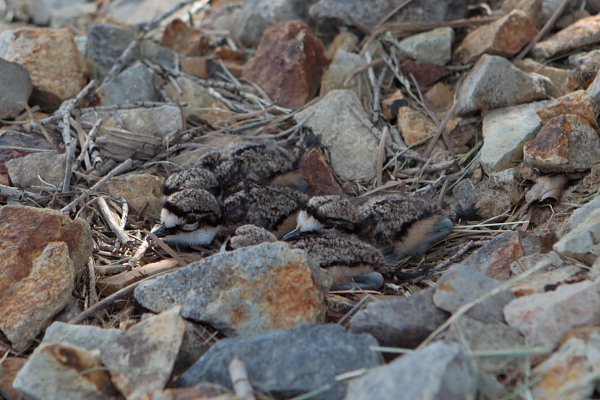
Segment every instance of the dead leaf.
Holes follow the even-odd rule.
[[[550,199],[556,201],[560,198],[564,186],[568,181],[567,175],[559,175],[555,176],[541,176],[528,192],[526,193],[525,198],[528,206],[535,202],[541,202]]]

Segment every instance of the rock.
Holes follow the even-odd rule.
[[[527,73],[540,75],[546,78],[544,81],[545,86],[550,98],[556,98],[568,94],[572,90],[570,87],[570,70],[566,69],[558,68],[537,62],[528,58],[521,60],[514,60],[512,64]]]
[[[0,252],[3,256],[0,268],[0,328],[12,343],[15,349],[24,350],[37,335],[68,302],[74,285],[75,274],[87,261],[93,246],[89,226],[81,220],[71,221],[69,217],[57,211],[18,206],[4,206],[0,211]]]
[[[268,28],[277,23],[295,20],[301,20],[306,23],[310,23],[310,18],[308,14],[308,9],[316,0],[249,0],[244,2],[240,23],[239,40],[244,46],[252,48],[258,45],[264,33]]]
[[[526,163],[544,173],[553,172],[569,172],[584,171],[591,168],[593,164],[600,162],[600,139],[595,129],[586,119],[574,114],[565,114],[554,118],[547,122],[538,133],[535,139],[526,143],[524,147],[524,159]]]
[[[119,399],[120,395],[111,382],[111,376],[99,359],[99,351],[90,351],[80,347],[69,345],[52,343],[39,345],[30,357],[25,365],[18,373],[13,385],[17,390],[32,399],[63,399],[67,400],[92,399]]]
[[[472,268],[460,264],[456,264],[444,273],[437,283],[438,285],[433,296],[433,301],[436,306],[443,310],[453,313],[462,306],[473,301],[489,292],[501,284],[501,282],[488,277],[478,272]],[[515,297],[511,292],[506,290],[495,295],[480,302],[469,310],[466,315],[486,323],[503,322],[502,308]]]
[[[578,327],[571,330],[566,334],[559,348],[556,352],[536,366],[533,370],[533,377],[536,381],[531,390],[534,399],[552,398],[557,394],[566,393],[572,398],[585,399],[594,395],[596,377],[595,372],[599,367],[598,352],[598,344],[600,340],[599,327]]]
[[[569,79],[570,88],[575,89],[580,88],[584,89],[588,88],[595,78],[600,67],[600,51],[594,50],[587,53],[579,53],[578,57],[577,55],[570,56],[568,60],[569,64],[574,67],[570,72]]]
[[[575,326],[580,325],[596,325],[600,323],[600,296],[598,292],[598,283],[586,281],[560,286],[555,290],[544,293],[538,293],[514,299],[504,307],[504,315],[508,324],[518,330],[529,339],[531,344],[555,347],[559,342],[565,333]]]
[[[142,64],[136,64],[117,75],[113,80],[106,82],[96,91],[97,101],[100,105],[108,105],[127,104],[145,101],[152,102],[160,100],[160,95],[155,86],[155,74]]]
[[[70,30],[66,28],[60,29],[38,28],[20,28],[10,31],[6,31],[0,35],[0,58],[21,64],[29,71],[33,87],[30,101],[41,106],[54,108],[59,106],[61,102],[76,96],[87,83],[88,71],[86,63],[79,51]]]
[[[105,343],[101,348],[100,358],[111,373],[112,380],[116,387],[128,398],[139,398],[145,394],[165,387],[171,375],[173,368],[182,340],[185,328],[183,320],[179,315],[182,307],[176,306],[155,316],[143,320],[124,332],[114,340]]]
[[[484,143],[481,149],[480,163],[485,172],[489,175],[513,167],[514,160],[522,160],[524,143],[534,138],[543,123],[535,112],[546,103],[536,102],[517,106],[497,109],[485,114],[482,127]]]
[[[550,58],[592,44],[596,43],[600,41],[600,15],[594,15],[580,20],[568,26],[546,40],[538,42],[531,51],[531,55],[536,58]]]
[[[354,114],[351,109],[357,113],[361,119],[369,120],[358,98],[354,92],[347,90],[332,90],[317,103],[297,113],[295,117],[296,121],[305,121],[305,126],[311,128],[316,135],[320,136],[321,142],[330,152],[331,166],[340,178],[345,181],[370,180],[375,177],[377,168],[378,140],[373,137],[371,133]]]
[[[339,50],[343,50],[349,53],[354,52],[358,47],[359,41],[358,36],[351,32],[341,32],[336,35],[331,43],[328,48],[326,53],[328,60],[334,60]]]
[[[600,197],[595,197],[595,198],[581,207],[573,211],[569,219],[569,224],[572,230],[574,229],[582,223],[593,213],[600,208]]]
[[[118,0],[109,4],[107,11],[110,17],[131,25],[135,25],[149,23],[163,15],[174,7],[174,2],[167,0]],[[187,11],[184,9],[179,11],[180,15],[185,15]]]
[[[553,235],[546,232],[539,235],[521,231],[507,232],[498,236],[465,259],[462,263],[492,278],[504,281],[511,277],[511,264],[522,257],[533,254],[546,253],[550,251],[553,240]]]
[[[595,111],[597,114],[600,110],[600,73],[597,73],[595,78],[586,90],[587,90],[590,96],[591,97],[595,107]]]
[[[185,118],[192,118],[206,122],[215,129],[222,129],[230,126],[236,123],[232,113],[225,104],[213,97],[208,89],[189,79],[184,77],[174,78],[178,85],[177,89],[171,82],[165,89],[168,95],[174,100],[187,103],[188,105],[182,108],[183,113]]]
[[[278,23],[268,28],[265,32],[256,52],[256,56],[247,62],[244,68],[243,77],[259,85],[275,103],[287,108],[299,108],[316,95],[321,79],[323,69],[328,63],[322,42],[315,36],[307,25],[300,21],[292,21]]]
[[[86,53],[85,57],[90,67],[90,73],[93,79],[100,80],[106,75],[117,61],[128,46],[135,38],[136,33],[134,30],[111,24],[101,24],[91,28],[87,36]],[[139,58],[140,52],[139,47],[136,47],[127,58],[125,65],[129,65]]]
[[[100,190],[106,190],[111,197],[117,200],[124,199],[126,200],[131,210],[135,213],[143,213],[142,217],[155,220],[159,219],[162,206],[162,188],[164,179],[160,177],[147,174],[125,174],[127,175],[118,176],[110,180],[106,185],[102,186]]]
[[[510,327],[502,322],[493,322],[485,323],[477,319],[464,315],[451,325],[445,337],[445,340],[464,345],[472,352],[481,352],[506,351],[512,349],[516,352],[527,345],[522,335],[515,329]],[[525,366],[526,358],[518,355],[505,354],[507,355],[498,354],[491,357],[481,357],[475,356],[475,360],[479,368],[486,373],[493,375],[497,375],[509,373]]]
[[[384,367],[350,381],[347,394],[344,400],[368,400],[372,399],[385,400],[397,399],[400,392],[403,398],[429,400],[437,399],[454,400],[470,398],[476,398],[477,391],[478,369],[473,359],[464,351],[460,345],[454,343],[436,342],[426,347],[398,358]]]
[[[164,29],[160,43],[161,46],[165,46],[182,55],[187,56],[199,56],[207,53],[210,49],[209,42],[209,37],[200,30],[193,27],[179,19],[174,19]]]
[[[312,149],[302,156],[299,161],[299,165],[303,178],[306,182],[308,188],[307,193],[312,196],[329,195],[345,195],[343,190],[337,180],[334,173],[325,156],[317,149]]]
[[[221,385],[206,382],[202,382],[197,385],[187,388],[171,388],[160,391],[156,391],[147,395],[144,399],[153,400],[188,400],[192,399],[205,400],[244,400],[243,398],[236,395],[226,388]]]
[[[209,323],[229,335],[252,335],[268,331],[321,320],[324,314],[324,298],[326,290],[324,272],[310,263],[308,257],[303,251],[293,250],[285,243],[277,242],[242,248],[232,252],[220,253],[138,286],[135,291],[135,298],[143,306],[157,312],[170,308],[174,304],[182,304],[182,317]]]
[[[23,396],[14,389],[12,385],[17,374],[27,361],[27,358],[5,358],[1,364],[0,362],[0,397],[6,400],[23,400]]]
[[[397,123],[398,129],[407,146],[412,146],[437,132],[438,128],[436,124],[430,118],[420,111],[413,110],[408,106],[398,108]]]
[[[337,25],[355,25],[363,27],[370,31],[386,16],[399,5],[393,0],[340,1],[334,0],[320,0],[309,9],[311,16],[319,22]],[[387,22],[419,21],[424,22],[438,22],[462,18],[466,17],[468,2],[459,0],[444,2],[433,0],[421,0],[411,2],[393,15]]]
[[[44,26],[48,25],[53,28],[60,28],[68,26],[77,26],[77,19],[92,16],[96,11],[96,6],[84,0],[62,0],[58,1],[52,0],[33,0],[27,2],[29,13],[36,25]]]
[[[334,379],[336,375],[361,368],[373,368],[384,362],[380,354],[371,350],[369,346],[377,346],[377,342],[369,335],[348,333],[341,325],[329,324],[325,325],[307,324],[293,328],[265,333],[249,338],[237,338],[220,340],[186,372],[181,376],[176,385],[185,387],[194,385],[200,382],[212,382],[231,387],[231,380],[227,368],[233,357],[237,356],[244,362],[248,371],[250,382],[254,384],[256,390],[269,393],[277,398],[290,398],[302,393],[320,388],[329,383],[333,388],[314,395],[313,399],[340,399],[344,396],[346,384]]]
[[[321,83],[320,96],[322,97],[333,90],[340,89],[345,89],[354,91],[360,97],[360,91],[361,79],[360,75],[353,76],[353,73],[358,69],[366,65],[366,61],[358,54],[353,53],[340,49],[335,54],[333,61],[325,71],[323,75]],[[349,78],[351,78],[349,82],[345,84]]]
[[[454,56],[460,63],[465,64],[473,62],[483,53],[505,57],[509,57],[515,55],[527,44],[533,39],[538,32],[533,22],[525,12],[518,10],[514,10],[488,25],[482,26],[468,34],[456,50]]]
[[[412,74],[419,85],[425,87],[433,84],[445,76],[449,73],[444,67],[434,64],[417,62],[409,59],[403,59],[399,61],[399,66],[402,73],[405,77],[410,77]]]
[[[514,10],[521,10],[531,19],[535,26],[539,29],[543,24],[542,8],[544,1],[542,0],[506,0],[502,2],[502,10],[507,14]]]
[[[416,61],[426,63],[441,65],[447,64],[451,58],[451,49],[454,38],[454,31],[449,27],[442,27],[434,30],[412,35],[400,41],[397,48],[406,56]]]
[[[13,185],[29,191],[39,192],[34,187],[43,187],[52,186],[57,187],[61,186],[65,176],[65,168],[66,154],[53,152],[35,152],[19,158],[15,158],[6,162],[9,176]]]
[[[544,21],[547,21],[552,15],[560,5],[561,0],[544,0],[543,3],[542,13]],[[581,6],[581,0],[569,0],[567,3],[566,13],[572,12]]]
[[[552,252],[544,255],[539,255],[539,263],[542,263],[542,267],[539,272],[535,272],[511,286],[511,291],[518,297],[523,297],[538,293],[544,293],[556,290],[557,287],[587,280],[592,280],[598,278],[598,271],[577,265],[565,263],[556,253]],[[534,263],[526,259],[530,257],[523,257],[519,262],[518,267],[524,266],[524,269],[530,269],[534,267],[541,267],[537,263],[533,265],[528,265]],[[519,272],[522,272],[522,268]]]
[[[107,343],[115,341],[117,337],[123,333],[117,329],[105,329],[95,326],[70,324],[62,322],[56,321],[46,329],[42,342],[47,344],[50,343],[56,343],[74,346],[89,350],[97,350],[101,348]]]
[[[579,90],[570,93],[562,97],[553,100],[544,105],[537,110],[537,114],[541,118],[542,124],[546,125],[554,118],[566,114],[578,115],[586,120],[591,124],[593,128],[597,130],[599,128],[594,108],[594,104],[588,92],[584,90]]]
[[[574,259],[591,266],[600,254],[600,244],[596,238],[600,235],[600,209],[592,212],[589,216],[567,235],[554,244],[554,251],[565,257]]]
[[[424,99],[428,108],[437,113],[444,113],[448,111],[452,105],[454,100],[454,94],[446,84],[442,82],[438,82],[430,89],[424,94]]]
[[[491,109],[510,106],[541,99],[547,97],[546,92],[542,78],[526,74],[514,66],[507,59],[497,56],[483,54],[466,77],[459,90],[456,111],[458,115],[466,115],[479,110]]]
[[[33,86],[28,70],[23,65],[4,60],[0,58],[0,92],[4,93],[0,99],[0,119],[14,118],[25,109],[20,103],[27,103],[32,92]]]
[[[517,178],[516,170],[511,168],[491,174],[485,183],[482,188],[480,197],[475,204],[475,208],[480,216],[487,218],[492,218],[503,214],[511,209],[520,199],[519,182]]]
[[[381,346],[385,346],[405,348],[415,348],[448,318],[449,314],[435,306],[433,302],[433,289],[426,289],[409,298],[402,298],[370,302],[367,307],[357,312],[350,322],[350,331],[354,333],[368,333],[374,336]]]

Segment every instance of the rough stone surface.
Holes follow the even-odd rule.
[[[570,78],[570,70],[562,68],[558,68],[537,62],[531,59],[524,59],[522,60],[513,60],[513,65],[527,73],[540,75],[546,78],[544,81],[545,86],[550,98],[556,98],[568,94],[572,89],[569,82]]]
[[[47,328],[42,343],[57,343],[75,346],[88,350],[98,350],[106,344],[112,342],[123,333],[117,329],[104,329],[96,326],[86,325],[77,325],[56,321]]]
[[[51,343],[38,346],[28,360],[26,364],[18,373],[13,385],[18,391],[23,393],[29,398],[38,400],[51,399],[77,400],[82,399],[120,399],[118,392],[111,382],[110,374],[99,360],[99,351],[90,351],[80,347],[63,344]]]
[[[600,73],[597,73],[595,78],[586,90],[587,90],[590,96],[591,97],[595,107],[595,111],[597,114],[600,110]]]
[[[245,247],[229,253],[221,253],[191,264],[174,272],[140,285],[135,291],[135,299],[145,307],[159,312],[178,304],[183,305],[182,316],[193,320],[207,322],[227,334],[252,335],[275,329],[286,328],[309,322],[315,322],[321,319],[324,313],[324,298],[326,290],[324,272],[312,265],[304,252],[291,249],[286,243],[265,243],[257,246]]]
[[[117,0],[109,5],[107,12],[113,18],[131,25],[148,23],[159,17],[173,8],[174,4],[172,1],[166,0]]]
[[[600,367],[600,359],[598,355],[600,343],[600,336],[599,327],[581,327],[573,329],[566,334],[559,348],[556,352],[536,366],[533,371],[534,376],[542,379],[532,387],[533,398],[537,399],[550,398],[567,394],[571,398],[583,399],[592,397],[594,392],[596,377],[595,373]]]
[[[546,40],[539,42],[532,48],[531,55],[536,58],[548,58],[574,50],[600,41],[600,15],[594,15],[580,20],[560,31]]]
[[[569,224],[572,230],[574,229],[587,219],[593,212],[600,208],[600,197],[596,197],[592,200],[581,207],[573,211],[569,219]]]
[[[87,36],[86,53],[86,59],[90,66],[91,77],[94,79],[100,79],[107,74],[127,47],[134,39],[136,34],[134,30],[111,24],[101,24],[91,28]],[[127,58],[126,65],[128,65],[138,58],[140,53],[139,48],[135,48]]]
[[[454,342],[465,345],[473,352],[482,352],[498,350],[506,351],[512,349],[521,349],[525,347],[526,343],[523,336],[515,329],[501,322],[485,323],[465,315],[462,315],[455,323],[451,324],[450,328],[445,336],[445,340]],[[481,370],[489,374],[497,375],[513,371],[523,366],[526,361],[524,357],[507,354],[490,357],[475,357],[477,364]]]
[[[597,239],[600,235],[600,210],[595,210],[582,222],[568,234],[557,242],[554,246],[554,251],[565,257],[572,258],[591,266],[600,255],[600,244]]]
[[[511,264],[523,256],[540,253],[546,253],[550,251],[553,239],[552,235],[546,232],[539,235],[521,231],[515,232],[507,232],[500,235],[476,251],[461,263],[469,266],[495,279],[502,280],[508,280],[511,276]]]
[[[0,98],[0,119],[5,119],[15,117],[24,110],[23,106],[18,103],[27,103],[32,92],[33,86],[28,70],[21,64],[11,62],[0,58],[0,91],[2,95]]]
[[[250,338],[241,338],[225,339],[218,342],[187,371],[179,379],[177,386],[191,386],[201,382],[212,382],[231,387],[231,381],[227,368],[233,357],[237,356],[245,363],[249,376],[249,380],[257,391],[268,392],[278,398],[287,398],[319,388],[326,384],[332,384],[332,388],[314,396],[316,400],[333,400],[343,398],[347,384],[333,381],[336,375],[361,368],[372,368],[381,364],[384,360],[379,353],[370,350],[369,346],[377,346],[376,340],[369,335],[348,333],[342,326],[331,324],[326,325],[306,324],[294,328],[266,333]]]
[[[492,173],[482,187],[480,196],[475,204],[475,208],[478,214],[484,218],[492,218],[505,213],[509,211],[520,199],[519,186],[519,182],[517,179],[517,174],[515,169],[510,168],[498,172]]]
[[[355,91],[360,96],[359,88],[361,80],[360,76],[353,76],[353,72],[367,64],[363,57],[358,54],[352,53],[342,49],[341,49],[336,52],[334,60],[325,71],[322,79],[320,93],[321,97],[333,90],[338,89],[345,89]],[[346,84],[346,80],[351,77],[353,78]]]
[[[26,190],[37,192],[33,187],[45,187],[49,186],[60,187],[64,179],[65,173],[65,167],[66,153],[61,154],[53,152],[35,152],[22,157],[13,159],[6,162],[6,165],[11,182],[16,186]]]
[[[456,400],[470,398],[476,398],[477,390],[477,379],[479,372],[474,360],[456,343],[437,342],[424,348],[401,357],[384,367],[355,379],[350,382],[345,400],[395,400],[401,392],[403,398],[429,400],[439,399]]]
[[[481,149],[480,162],[483,169],[488,175],[512,167],[515,160],[522,160],[524,143],[534,138],[536,133],[541,127],[541,121],[535,111],[545,103],[538,102],[529,104],[497,109],[485,115],[482,127],[484,142]]]
[[[328,63],[323,44],[302,21],[291,21],[274,24],[266,30],[258,47],[256,56],[247,62],[244,68],[243,77],[259,85],[275,103],[288,108],[297,108],[302,106],[309,100],[316,95],[321,79],[323,69]]]
[[[514,10],[490,24],[482,26],[468,34],[455,52],[455,56],[458,61],[464,64],[470,63],[476,60],[480,55],[484,53],[507,57],[514,55],[522,49],[538,33],[534,23],[525,12],[518,10]]]
[[[31,101],[42,106],[51,107],[58,107],[63,100],[69,99],[77,95],[87,82],[88,72],[87,66],[83,57],[80,53],[74,40],[73,35],[69,29],[29,28],[21,28],[5,32],[0,35],[0,58],[21,64],[29,71],[33,85]]]
[[[185,328],[183,320],[180,316],[181,307],[177,306],[160,314],[143,320],[124,332],[114,340],[105,343],[101,348],[100,358],[111,372],[111,378],[116,387],[128,398],[137,398],[155,390],[163,389],[169,380],[182,340]]]
[[[438,128],[436,124],[430,118],[420,111],[414,110],[407,106],[398,108],[397,123],[398,129],[402,136],[406,145],[411,146],[423,140],[427,137],[436,133]]]
[[[447,64],[451,58],[451,49],[454,38],[454,31],[449,27],[442,27],[423,33],[412,35],[400,41],[398,47],[400,51],[410,58],[420,62],[442,65]]]
[[[452,313],[465,304],[473,301],[489,292],[501,284],[501,282],[488,277],[478,272],[472,268],[460,264],[456,264],[444,273],[438,282],[438,286],[433,296],[433,301],[437,307]],[[468,316],[481,321],[490,323],[503,322],[502,308],[515,297],[510,291],[503,291],[477,304],[467,312]]]
[[[155,219],[159,218],[162,205],[162,188],[164,179],[160,177],[148,174],[126,174],[128,175],[119,176],[112,179],[104,186],[100,190],[106,190],[109,195],[115,199],[119,200],[123,198],[127,201],[131,211],[135,213],[139,213],[143,211],[143,217]]]
[[[85,264],[92,251],[92,241],[89,226],[82,220],[71,221],[69,217],[56,211],[20,206],[4,206],[0,211],[0,251],[3,255],[0,268],[0,328],[16,349],[24,350],[28,345],[48,323],[68,302],[74,283],[75,272]]]
[[[137,64],[122,72],[112,80],[104,83],[97,91],[96,96],[100,105],[110,105],[134,103],[144,101],[154,102],[160,100],[160,95],[154,84],[155,74],[150,70],[141,64]]]
[[[458,115],[466,115],[479,110],[484,110],[510,106],[541,99],[547,97],[544,83],[542,78],[526,74],[512,65],[509,61],[502,57],[483,54],[466,77],[458,92],[458,102],[456,111]]]
[[[560,286],[554,291],[516,298],[505,306],[504,313],[507,323],[518,330],[529,339],[530,343],[534,345],[543,345],[553,347],[557,345],[565,333],[575,326],[580,325],[600,325],[600,296],[598,292],[598,283],[587,281],[572,284]]]
[[[502,10],[507,14],[514,10],[520,10],[524,12],[534,23],[537,28],[541,27],[543,23],[542,8],[544,1],[542,0],[506,0],[502,2]]]
[[[27,362],[27,358],[6,358],[0,365],[0,397],[6,400],[23,400],[23,396],[14,389],[12,385],[17,374]]]
[[[239,40],[244,46],[251,47],[256,47],[259,43],[265,31],[271,26],[276,23],[294,20],[302,20],[309,23],[308,9],[316,0],[249,0],[244,2],[241,19],[240,20]]]
[[[430,86],[449,74],[445,67],[434,64],[418,62],[410,59],[402,59],[399,63],[400,70],[404,76],[409,77],[413,75],[420,86]]]
[[[538,133],[535,139],[526,143],[524,147],[524,159],[527,164],[544,172],[573,172],[587,170],[600,161],[600,139],[595,129],[586,119],[574,114],[565,114],[554,118],[547,122]]]
[[[549,102],[538,109],[537,113],[544,125],[550,122],[550,120],[561,115],[566,114],[578,115],[583,118],[592,125],[595,129],[599,128],[592,99],[588,92],[584,90],[578,90]]]
[[[354,92],[347,90],[333,90],[317,103],[298,113],[295,117],[296,121],[306,121],[305,125],[311,128],[315,134],[319,135],[322,143],[328,150],[330,154],[332,167],[342,180],[353,181],[360,179],[369,180],[375,178],[378,149],[378,142],[371,133],[349,109],[353,109],[361,118],[368,119],[358,98]]]
[[[432,332],[448,318],[448,313],[436,307],[433,301],[433,289],[426,289],[409,298],[403,298],[380,301],[373,301],[355,315],[350,322],[350,331],[356,333],[368,333],[374,336],[381,346],[385,346],[405,348],[415,348]]]

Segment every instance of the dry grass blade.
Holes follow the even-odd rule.
[[[236,395],[246,400],[255,400],[253,391],[252,386],[249,379],[248,374],[245,363],[238,357],[236,355],[229,364],[228,369],[230,376],[233,388]]]

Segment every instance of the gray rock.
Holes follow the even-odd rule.
[[[462,306],[473,301],[491,291],[502,283],[486,276],[469,267],[460,264],[456,264],[444,273],[438,282],[438,286],[433,296],[433,301],[437,307],[452,313],[459,309]],[[515,297],[510,291],[506,290],[486,299],[473,307],[465,314],[483,322],[504,322],[503,313],[503,307]]]
[[[528,104],[505,108],[497,109],[485,115],[482,127],[484,142],[481,149],[480,162],[483,169],[488,175],[512,167],[514,161],[523,160],[523,147],[524,143],[534,138],[536,133],[541,127],[541,120],[535,111],[547,102],[537,102]]]
[[[478,376],[479,372],[473,359],[457,343],[436,342],[424,348],[401,357],[384,367],[355,379],[350,382],[345,400],[395,400],[399,398],[427,400],[459,400],[477,397]]]
[[[572,229],[574,229],[582,223],[594,212],[600,208],[600,195],[580,208],[576,209],[571,215],[569,219],[569,223]]]
[[[381,346],[408,348],[415,348],[440,325],[448,318],[449,314],[435,306],[433,302],[433,289],[426,289],[409,298],[404,298],[371,302],[354,316],[350,323],[350,330],[354,333],[368,333],[374,336]]]
[[[98,351],[90,351],[76,346],[53,343],[43,343],[35,349],[24,366],[17,375],[13,383],[13,388],[26,395],[28,399],[40,400],[51,399],[77,400],[84,399],[94,400],[115,399],[122,398],[111,382],[109,374],[100,361]]]
[[[600,255],[600,243],[597,238],[600,237],[600,209],[596,209],[581,223],[567,235],[554,244],[553,250],[565,257],[575,259],[583,263],[591,266]]]
[[[451,324],[450,328],[445,336],[445,340],[465,345],[473,352],[492,352],[496,350],[507,351],[503,354],[474,356],[478,366],[483,371],[492,375],[497,375],[510,372],[525,365],[527,358],[517,355],[518,350],[526,347],[526,343],[524,337],[515,329],[503,323],[498,322],[492,323],[485,323],[465,315],[462,315],[455,323]],[[511,354],[508,352],[512,349],[516,351]]]
[[[77,325],[60,322],[55,322],[47,328],[42,343],[57,343],[80,347],[87,350],[97,350],[107,343],[115,340],[122,332],[117,329],[104,329],[99,327],[87,325]]]
[[[533,58],[550,58],[556,55],[564,54],[576,49],[597,43],[600,39],[600,31],[597,26],[600,22],[600,16],[596,15],[592,15],[578,20],[546,39],[535,44],[530,53]]]
[[[377,346],[376,339],[366,334],[359,335],[346,332],[342,325],[330,325],[304,324],[295,328],[270,332],[248,338],[225,339],[218,342],[187,371],[182,375],[176,385],[186,387],[202,382],[214,382],[231,388],[231,380],[227,368],[233,357],[238,356],[246,365],[250,381],[256,390],[269,393],[277,398],[289,398],[302,393],[321,388],[329,383],[333,387],[310,398],[325,400],[342,399],[346,390],[346,383],[333,380],[336,375],[361,368],[372,368],[381,364],[384,360],[379,353],[370,350],[369,346]]]
[[[134,39],[136,34],[135,30],[111,24],[103,24],[92,27],[88,34],[86,49],[86,58],[90,67],[90,73],[93,79],[100,79],[109,72],[111,68],[119,58],[123,52]],[[126,61],[127,66],[139,58],[140,50],[137,48],[131,52]]]
[[[335,58],[325,71],[322,78],[321,83],[320,95],[321,97],[333,90],[340,89],[346,89],[354,91],[358,96],[359,92],[360,76],[354,76],[348,85],[344,85],[347,79],[359,68],[366,65],[366,61],[361,55],[340,49],[336,53]]]
[[[599,73],[597,73],[595,78],[586,90],[587,90],[594,104],[595,110],[596,113],[600,112],[600,70]]]
[[[407,56],[419,62],[428,63],[439,65],[445,65],[451,60],[452,54],[452,45],[454,38],[454,31],[449,27],[444,27],[413,35],[401,40],[398,46],[399,50]]]
[[[492,218],[504,214],[512,208],[520,198],[519,182],[517,178],[516,170],[511,168],[490,174],[489,178],[482,187],[480,196],[476,203],[476,208],[479,215],[484,218]]]
[[[295,117],[296,121],[306,121],[305,126],[310,127],[321,139],[322,144],[328,149],[331,157],[331,166],[340,178],[347,181],[364,180],[370,180],[375,177],[377,167],[378,141],[369,130],[354,114],[351,109],[359,115],[361,119],[369,120],[356,94],[349,90],[333,90],[315,104],[298,113]]]
[[[543,99],[547,97],[544,81],[541,77],[529,75],[512,65],[509,61],[502,57],[483,54],[473,67],[465,79],[459,90],[456,111],[458,115],[467,115],[480,110],[486,110],[515,105],[535,100]]]
[[[150,70],[141,64],[136,64],[116,76],[113,80],[106,82],[98,89],[97,94],[100,98],[101,105],[106,105],[125,104],[146,101],[152,102],[160,99],[159,93],[155,86],[155,74]]]
[[[308,8],[317,0],[248,0],[244,2],[240,23],[239,40],[244,46],[251,47],[256,47],[259,43],[265,30],[270,26],[276,23],[300,19],[310,25],[310,17],[308,14]]]
[[[183,305],[182,316],[197,321],[207,322],[229,335],[254,335],[270,330],[292,327],[304,323],[319,321],[325,313],[324,300],[328,278],[324,271],[314,266],[303,251],[291,249],[287,243],[277,242],[242,248],[232,252],[217,254],[146,283],[142,283],[134,292],[136,300],[145,307],[157,312],[170,308],[174,303]]]
[[[565,333],[575,326],[582,325],[600,325],[600,307],[599,282],[583,281],[577,283],[562,285],[555,290],[517,298],[506,305],[504,309],[505,318],[508,324],[518,330],[529,339],[531,344],[553,347],[557,345]]]
[[[61,185],[65,175],[65,169],[66,153],[59,154],[54,152],[35,152],[22,157],[13,159],[6,162],[6,166],[11,180],[13,184],[25,190],[31,190],[35,191],[34,186],[41,187],[46,187],[50,185],[56,187]]]
[[[148,40],[144,40],[141,44],[140,49],[140,59],[144,60],[148,60],[158,65],[171,69],[176,69],[179,55],[169,48],[159,45],[152,41]]]
[[[132,25],[142,24],[151,22],[165,13],[172,9],[175,5],[181,3],[168,0],[119,0],[112,2],[108,8],[108,14],[109,16],[126,23]],[[178,11],[180,12],[174,16],[179,17],[186,15],[186,9]]]
[[[3,93],[0,97],[0,119],[12,118],[18,115],[25,108],[18,103],[27,103],[33,89],[31,78],[27,69],[21,64],[8,61],[0,58],[0,93]]]
[[[359,24],[371,30],[388,14],[399,4],[393,0],[351,0],[347,1],[329,0],[321,0],[310,8],[310,15],[319,22],[340,25],[352,25]],[[416,21],[435,22],[464,18],[467,10],[468,2],[461,0],[440,1],[436,0],[416,0],[404,7],[386,22]]]

